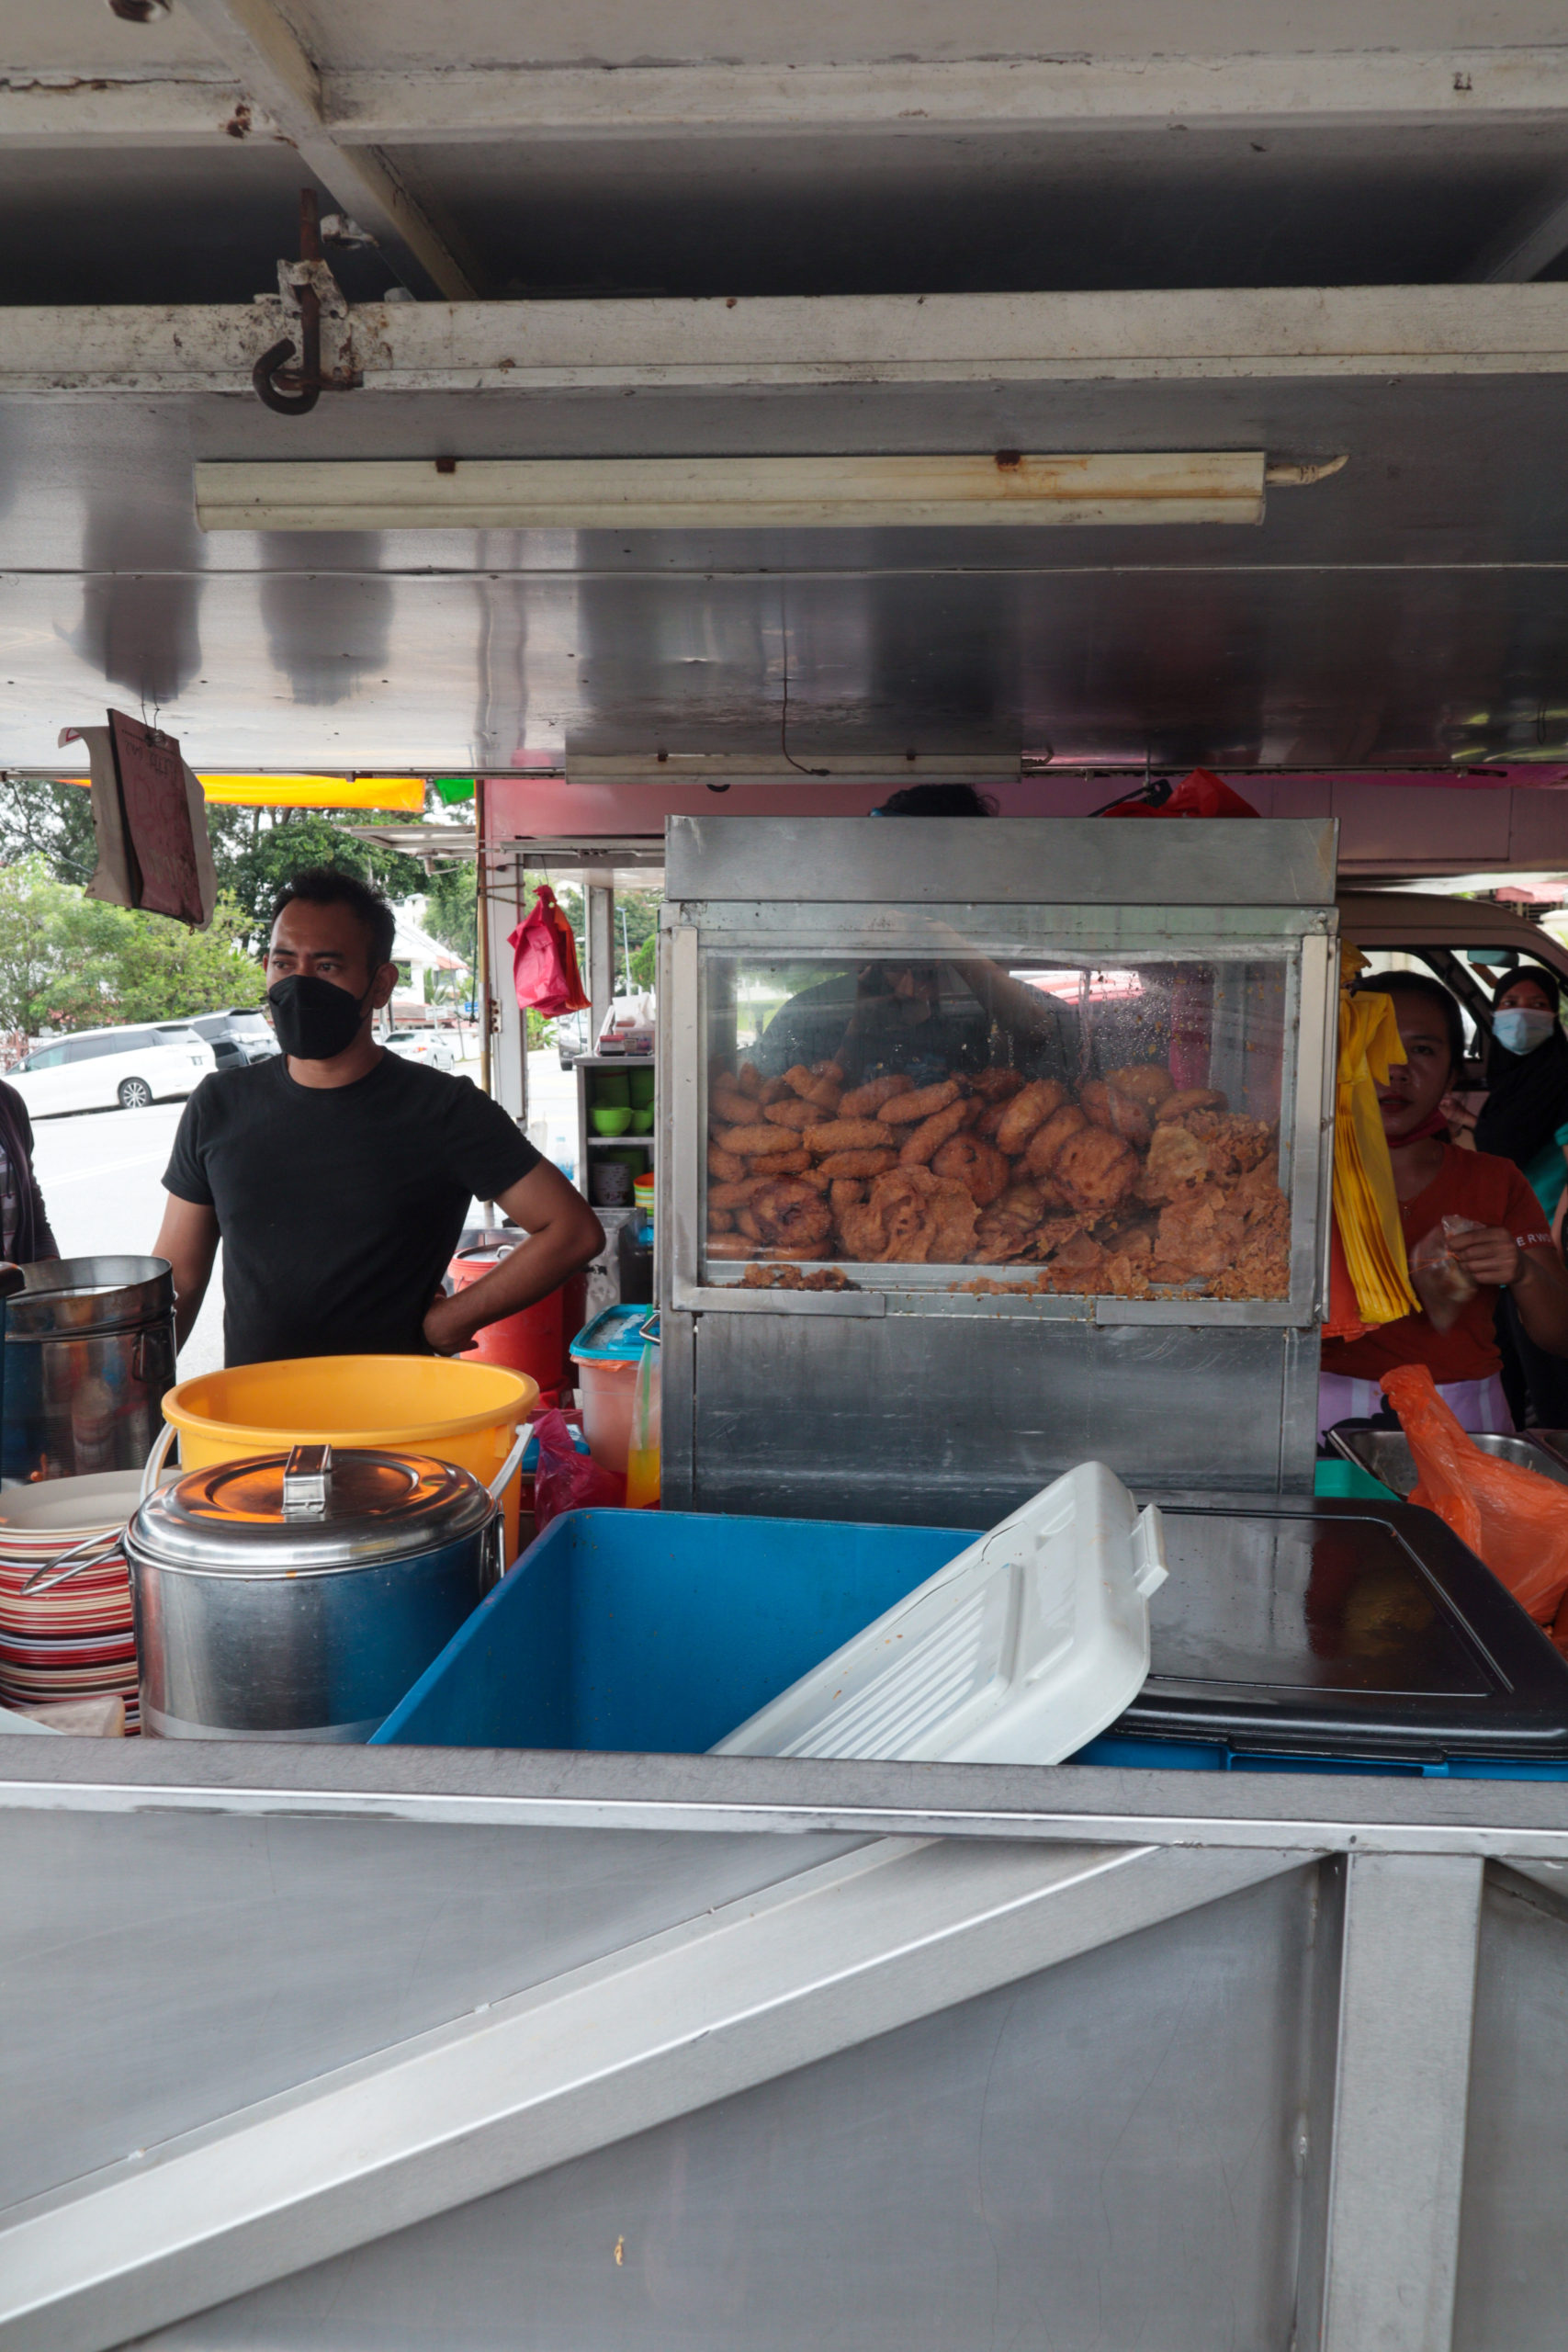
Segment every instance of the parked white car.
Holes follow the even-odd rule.
[[[85,1031],[35,1047],[8,1079],[34,1119],[101,1108],[141,1108],[160,1098],[186,1096],[217,1064],[212,1047],[192,1029],[126,1025]]]
[[[457,1056],[449,1036],[434,1029],[395,1029],[385,1034],[380,1041],[388,1050],[407,1060],[414,1061],[449,1072],[456,1069]]]

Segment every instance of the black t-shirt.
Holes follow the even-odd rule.
[[[468,1080],[384,1054],[367,1076],[344,1088],[310,1090],[293,1081],[283,1056],[205,1077],[187,1102],[164,1182],[171,1194],[215,1209],[224,1248],[225,1362],[231,1365],[321,1354],[426,1352],[422,1323],[460,1238],[471,1197],[496,1199],[539,1163],[540,1156],[505,1113]]]

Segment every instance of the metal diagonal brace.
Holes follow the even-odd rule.
[[[0,2347],[96,2352],[1160,1921],[1303,1865],[1303,1855],[881,1839],[818,1868],[249,2109],[22,2209],[0,2237]]]

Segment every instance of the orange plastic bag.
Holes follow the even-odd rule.
[[[1409,1499],[1434,1511],[1475,1552],[1536,1623],[1550,1626],[1568,1593],[1568,1490],[1541,1476],[1484,1453],[1473,1444],[1450,1408],[1439,1398],[1429,1370],[1424,1365],[1402,1365],[1384,1375],[1381,1386],[1397,1414],[1415,1457],[1421,1480]]]

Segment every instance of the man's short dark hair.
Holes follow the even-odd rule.
[[[288,906],[297,900],[317,905],[341,904],[348,908],[364,926],[369,940],[369,971],[393,960],[396,916],[385,897],[351,874],[324,866],[301,869],[282,887],[274,901],[269,918],[269,933]]]
[[[995,816],[998,805],[993,797],[983,794],[970,785],[959,783],[928,783],[903,787],[870,813],[881,817],[928,817],[962,818]]]

